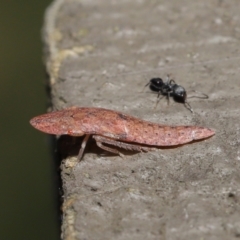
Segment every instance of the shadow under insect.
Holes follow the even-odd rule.
[[[79,152],[79,150],[84,139],[84,136],[78,137],[74,137],[66,135],[62,135],[58,138],[57,143],[57,152],[61,155],[61,159],[64,159],[71,156],[78,156]],[[136,154],[140,152],[149,152],[144,150],[140,151],[134,150],[129,150],[114,146],[114,149],[118,149],[121,155],[110,152],[105,150],[98,147],[95,140],[91,137],[90,136],[88,143],[84,152],[84,156],[87,153],[91,153],[96,154],[99,156],[115,157],[118,156],[122,157],[127,156],[131,156]],[[151,151],[163,150],[176,149],[184,145],[188,144],[193,144],[197,142],[201,142],[202,140],[203,139],[199,139],[188,143],[181,144],[170,146],[162,146],[152,145],[150,150],[149,145],[145,144],[131,143],[133,145],[137,146],[146,147]],[[112,145],[105,143],[104,145],[106,146],[113,147]],[[207,139],[211,137],[211,136],[204,138]],[[121,142],[123,141],[118,141]]]
[[[68,157],[71,156],[78,156],[79,152],[79,150],[84,139],[84,136],[78,137],[74,137],[66,135],[61,135],[57,141],[57,147],[58,151],[63,159]],[[95,140],[91,137],[90,136],[88,143],[84,152],[84,156],[87,153],[91,153],[96,154],[100,156],[113,156],[115,157],[119,155],[107,151],[98,147]],[[133,155],[137,153],[139,153],[139,151],[123,149],[116,146],[114,146],[114,148],[119,150],[123,155]],[[111,145],[105,143],[104,145],[111,147]],[[141,145],[139,144],[135,144],[139,146]]]

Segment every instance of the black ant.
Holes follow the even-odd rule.
[[[160,99],[160,95],[165,96],[167,97],[168,103],[169,105],[169,101],[170,97],[173,97],[174,101],[181,103],[183,103],[185,107],[193,113],[193,111],[189,103],[186,101],[187,97],[187,93],[184,87],[181,86],[177,84],[176,83],[173,79],[169,80],[169,75],[167,75],[167,79],[165,83],[161,78],[152,78],[145,86],[145,87],[149,85],[149,87],[152,91],[157,92],[158,92],[158,100],[156,104],[157,107],[157,105],[161,98]],[[208,96],[206,94],[200,93],[204,96],[202,97],[198,97],[201,98],[208,98]]]

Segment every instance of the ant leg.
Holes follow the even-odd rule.
[[[159,89],[157,98],[160,98],[160,95],[162,95],[162,93]]]
[[[81,146],[80,150],[79,151],[78,157],[78,161],[80,161],[83,155],[83,153],[85,149],[87,142],[90,136],[90,134],[87,134],[83,140]]]
[[[159,102],[159,101],[165,96],[160,94],[162,94],[160,90],[158,93],[158,94],[156,103],[154,108],[155,110]]]
[[[170,86],[172,84],[176,84],[176,83],[172,78],[169,82]]]
[[[184,102],[184,106],[190,111],[191,111],[192,114],[193,112],[193,110],[188,102]]]
[[[169,81],[170,77],[170,74],[167,74],[166,79],[166,83],[168,84],[170,80]]]
[[[175,84],[177,83],[172,79],[170,81],[170,78],[171,74],[167,74],[166,81],[166,83],[171,85],[172,83]]]
[[[167,97],[167,101],[169,106],[170,99],[171,95],[170,97],[171,92],[168,92]]]

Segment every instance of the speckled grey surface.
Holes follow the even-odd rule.
[[[74,1],[61,0],[53,3],[46,14],[44,35],[46,50],[46,62],[50,78],[53,105],[55,109],[61,109],[72,105],[102,107],[120,111],[147,120],[168,125],[201,125],[215,129],[216,135],[208,140],[186,145],[178,148],[161,150],[147,153],[127,153],[124,159],[104,152],[96,147],[94,142],[90,142],[82,162],[77,163],[74,155],[62,161],[62,173],[64,193],[62,239],[215,239],[234,239],[240,237],[240,216],[239,212],[240,184],[240,152],[239,148],[240,138],[239,108],[240,92],[239,76],[240,68],[239,43],[240,31],[239,24],[240,18],[237,0],[223,1],[212,0],[194,1],[186,0],[162,1],[132,0],[120,1],[94,0]],[[188,100],[196,114],[191,114],[182,104],[171,101],[169,107],[163,98],[155,109],[156,96],[143,86],[153,77],[164,77],[170,73],[175,81],[186,88],[190,96],[194,89],[210,95],[208,100],[193,98]]]

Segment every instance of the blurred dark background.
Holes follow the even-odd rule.
[[[52,240],[59,239],[59,224],[57,216],[57,187],[54,174],[54,164],[50,155],[50,143],[49,138],[45,135],[32,128],[29,123],[29,119],[35,116],[45,112],[48,105],[48,101],[45,89],[47,81],[44,66],[42,61],[43,51],[43,44],[41,38],[41,31],[43,24],[43,18],[46,7],[52,2],[46,0],[20,1],[8,1],[0,1],[0,34],[1,38],[0,45],[0,76],[1,92],[0,96],[1,112],[0,124],[1,132],[1,158],[0,177],[1,191],[0,204],[1,209],[0,212],[1,220],[0,239],[9,240],[15,239],[34,240],[42,239],[46,240],[50,239]]]

